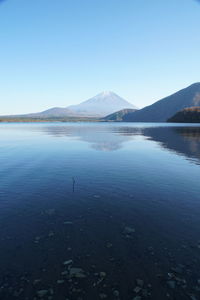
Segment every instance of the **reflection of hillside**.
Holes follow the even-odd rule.
[[[182,154],[190,158],[200,159],[200,127],[182,126],[179,127],[175,126],[161,126],[157,125],[152,127],[148,126],[141,126],[141,128],[135,128],[131,126],[129,127],[122,127],[117,130],[122,135],[129,136],[139,134],[144,136],[154,141],[159,143],[161,147],[174,151],[179,154]]]
[[[157,128],[149,128],[144,130],[144,135],[148,136],[153,140],[158,142],[161,143],[161,146],[170,150],[172,150],[180,154],[183,154],[190,158],[193,158],[200,159],[200,127],[159,127]]]
[[[182,135],[186,140],[191,141],[196,141],[200,143],[200,127],[183,127],[185,128],[180,127],[179,128],[175,128],[175,130],[176,130],[178,134]]]

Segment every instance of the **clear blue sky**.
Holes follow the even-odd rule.
[[[200,2],[193,0],[53,0],[6,0],[0,2],[0,114],[10,114],[40,111],[55,106],[65,106],[78,103],[91,97],[104,90],[109,90],[113,91],[139,107],[145,106],[184,87],[200,80]]]

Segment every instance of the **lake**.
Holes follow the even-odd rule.
[[[42,300],[78,300],[119,299],[123,300],[158,299],[200,299],[200,126],[193,124],[99,123],[1,123],[0,128],[0,284],[0,299]]]

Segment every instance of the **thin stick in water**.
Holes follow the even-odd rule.
[[[73,176],[72,178],[72,187],[73,193],[75,190],[75,180]]]

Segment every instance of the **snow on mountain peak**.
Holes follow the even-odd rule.
[[[111,113],[121,110],[121,109],[134,108],[134,106],[130,103],[113,92],[109,91],[104,91],[99,94],[83,102],[78,105],[74,105],[67,108],[77,113],[83,113],[87,115],[93,115],[95,114],[101,116],[105,116]]]
[[[109,91],[104,91],[99,95],[105,96],[109,96],[115,94],[113,92]]]

